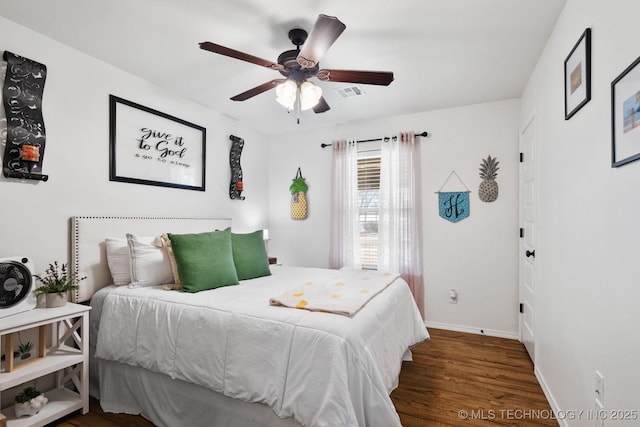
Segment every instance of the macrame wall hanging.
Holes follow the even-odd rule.
[[[469,190],[459,177],[455,171],[452,171],[437,193],[439,198],[439,216],[453,223],[458,222],[468,217],[470,213]],[[444,188],[454,175],[465,190],[463,191],[443,191]]]
[[[7,64],[2,96],[7,125],[5,150],[3,160],[3,173],[6,178],[14,178],[47,181],[49,176],[42,174],[42,165],[45,149],[45,129],[42,112],[42,99],[47,70],[45,65],[5,50],[3,57]]]

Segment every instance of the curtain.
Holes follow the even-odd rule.
[[[338,269],[344,266],[361,268],[360,257],[359,232],[359,210],[357,192],[357,148],[355,143],[344,140],[332,141],[333,157],[332,165],[331,198],[330,241],[329,262],[329,267]]]
[[[378,269],[400,273],[403,279],[408,283],[421,314],[424,318],[424,300],[421,245],[421,212],[419,164],[419,157],[414,132],[400,133],[398,138],[382,144],[381,153],[380,200]]]

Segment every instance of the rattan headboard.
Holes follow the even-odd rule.
[[[112,283],[112,278],[107,264],[104,240],[108,237],[124,238],[127,233],[142,235],[159,235],[164,232],[175,233],[195,233],[227,228],[231,226],[231,219],[225,218],[200,218],[162,217],[121,217],[99,216],[73,216],[71,220],[71,273],[88,278],[80,283],[80,288],[72,296],[72,302],[81,302],[88,301],[97,290]]]

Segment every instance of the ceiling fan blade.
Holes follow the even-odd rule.
[[[388,86],[394,79],[393,72],[366,71],[346,70],[324,69],[318,71],[316,77],[323,81],[356,83],[378,85]]]
[[[285,79],[275,79],[268,82],[262,84],[246,91],[235,96],[229,99],[235,101],[243,101],[262,93],[275,87],[280,83],[285,81]]]
[[[283,68],[282,65],[236,50],[229,48],[210,42],[202,42],[199,44],[201,49],[233,58],[241,60],[262,66],[272,69],[279,70]]]
[[[326,101],[324,97],[321,97],[318,103],[313,107],[313,111],[316,113],[322,113],[327,111],[330,110],[330,107]]]
[[[341,22],[338,18],[320,14],[317,19],[312,30],[297,57],[298,64],[303,68],[313,68],[329,48],[346,28],[345,24]]]

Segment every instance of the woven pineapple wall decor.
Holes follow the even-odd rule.
[[[479,175],[482,180],[479,187],[479,197],[482,202],[492,202],[496,200],[498,196],[499,187],[495,180],[497,176],[497,171],[499,170],[497,158],[493,158],[489,155],[487,159],[482,160],[479,170],[480,171]]]
[[[308,188],[305,178],[302,177],[301,169],[299,167],[290,187],[291,196],[290,209],[291,218],[295,220],[307,219],[308,206],[306,195]]]
[[[452,171],[437,193],[439,198],[439,214],[442,218],[455,223],[469,217],[470,209],[469,190],[459,177],[455,171]],[[464,187],[465,191],[442,191],[445,186],[454,175],[458,180],[462,187]]]

